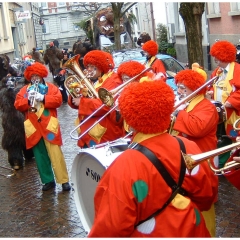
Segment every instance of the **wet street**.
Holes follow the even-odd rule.
[[[0,175],[0,238],[22,238],[53,237],[76,238],[87,237],[82,225],[77,210],[73,195],[74,188],[69,192],[62,192],[62,188],[60,184],[53,190],[42,192],[42,188],[41,181],[38,174],[34,160],[26,162],[24,168],[17,171],[15,176],[8,178]],[[240,192],[235,188],[222,176],[219,179],[219,192],[218,201],[215,206],[216,207],[217,237],[240,237]],[[76,140],[72,140],[69,135],[70,131],[75,127],[73,123],[77,115],[77,111],[70,108],[67,104],[63,104],[58,110],[58,114],[61,126],[62,135],[64,144],[62,148],[67,164],[69,175],[71,176],[73,161],[79,150],[77,146]],[[0,166],[9,167],[7,160],[7,155],[5,151],[0,148]],[[10,174],[10,171],[0,167],[0,173]],[[0,136],[2,136],[2,127],[0,123]]]

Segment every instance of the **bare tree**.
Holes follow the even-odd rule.
[[[203,54],[202,43],[202,16],[204,11],[205,3],[201,2],[186,2],[184,3],[180,3],[179,13],[182,18],[184,22],[186,35],[187,42],[188,56],[188,61],[190,67],[194,62],[198,62],[201,66],[204,66]]]

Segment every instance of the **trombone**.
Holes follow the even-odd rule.
[[[233,160],[226,163],[223,168],[218,169],[213,167],[210,162],[209,159],[209,158],[220,155],[221,154],[229,151],[240,146],[240,140],[239,142],[233,143],[229,145],[223,147],[207,152],[195,155],[192,155],[192,156],[182,153],[187,169],[191,172],[192,169],[200,163],[206,160],[207,160],[211,170],[217,175],[223,175],[229,172],[230,170],[239,168],[240,166],[240,162],[235,161]],[[240,118],[236,120],[233,125],[234,130],[240,131],[240,128],[237,128],[237,126],[240,120]],[[238,149],[234,152],[238,151]]]
[[[99,88],[98,93],[100,100],[104,103],[90,115],[85,119],[70,132],[70,135],[72,139],[78,140],[83,136],[91,129],[96,125],[109,114],[114,110],[117,108],[118,104],[117,105],[114,100],[118,95],[118,98],[120,93],[124,88],[124,87],[140,76],[147,71],[148,71],[152,68],[146,68],[140,73],[130,79],[114,89],[110,91],[109,91],[104,88]],[[90,127],[80,135],[81,136],[75,137],[73,136],[73,132],[74,132],[87,121],[92,117],[99,111],[105,106],[112,108],[104,115]],[[112,105],[114,105],[115,103],[115,106]]]
[[[12,177],[12,176],[16,175],[16,170],[12,168],[1,166],[0,167],[0,168],[7,169],[7,170],[11,170],[12,173],[10,174],[6,174],[0,173],[0,175],[5,177],[8,178]]]

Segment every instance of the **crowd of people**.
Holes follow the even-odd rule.
[[[178,72],[175,77],[177,96],[166,83],[166,70],[163,63],[155,56],[158,52],[158,44],[150,38],[140,44],[146,56],[145,65],[135,61],[123,62],[115,73],[112,54],[90,47],[87,38],[85,46],[86,51],[78,63],[85,81],[74,82],[74,88],[78,88],[78,95],[71,95],[64,83],[69,76],[79,74],[68,70],[64,64],[70,59],[68,49],[60,50],[55,42],[51,42],[42,59],[33,48],[36,60],[26,67],[24,74],[27,84],[13,94],[13,88],[10,82],[0,91],[1,103],[6,101],[7,95],[12,94],[11,106],[19,122],[21,139],[16,139],[20,150],[14,155],[4,144],[6,137],[2,137],[2,147],[8,151],[9,164],[16,169],[24,167],[24,155],[19,153],[24,149],[31,151],[30,159],[34,157],[43,186],[41,190],[46,191],[55,187],[57,183],[62,184],[63,191],[70,191],[69,176],[62,150],[62,139],[57,110],[63,102],[75,109],[77,118],[75,123],[79,137],[77,144],[80,148],[88,148],[124,137],[127,133],[131,132],[131,142],[127,150],[120,154],[104,173],[96,189],[94,199],[95,216],[89,237],[216,237],[215,206],[218,199],[218,178],[210,168],[206,161],[190,169],[186,168],[182,152],[190,156],[222,147],[235,142],[239,132],[232,126],[240,116],[240,82],[238,78],[240,67],[235,61],[237,48],[228,41],[217,41],[209,50],[217,66],[211,77],[218,76],[212,84],[201,88],[207,82],[207,73],[198,65]],[[223,167],[230,155],[230,151],[219,156],[219,162],[214,156],[209,161],[216,167]],[[218,101],[225,107],[226,119],[219,123],[219,114],[213,101]],[[0,103],[0,108],[3,113],[2,118],[4,134],[10,129],[5,126],[9,114]],[[44,79],[48,76],[47,64],[56,84],[48,82]],[[78,54],[79,40],[74,46],[74,53]],[[101,99],[100,92],[104,90],[105,96]],[[0,63],[7,64],[4,58]],[[126,81],[130,83],[121,88]],[[113,91],[120,88],[120,93]],[[240,161],[237,156],[235,161]]]

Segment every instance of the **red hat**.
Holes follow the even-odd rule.
[[[50,47],[54,46],[54,44],[55,43],[51,42],[49,44]]]
[[[25,69],[24,73],[24,77],[29,81],[31,80],[32,75],[38,75],[43,78],[48,76],[48,69],[42,64],[38,62],[35,62],[33,63]]]
[[[182,70],[175,75],[175,82],[176,84],[180,83],[184,85],[190,89],[190,90],[194,91],[198,89],[200,87],[205,83],[205,78],[201,74],[196,71],[189,69],[185,69],[187,70]],[[207,90],[205,88],[198,93],[203,93]]]
[[[124,88],[119,98],[119,108],[122,116],[125,120],[128,125],[132,127],[137,131],[146,134],[150,134],[159,133],[167,130],[170,124],[171,119],[171,115],[173,111],[174,103],[174,93],[170,86],[169,86],[164,82],[160,80],[156,80],[154,81],[145,81],[141,83],[135,82],[131,83]]]
[[[235,46],[231,43],[227,41],[219,41],[215,43],[214,43],[210,50],[210,54],[214,57],[223,62],[227,63],[234,62],[236,59],[236,55],[237,51]]]
[[[128,62],[121,63],[118,68],[117,71],[117,72],[120,77],[124,74],[131,78],[141,73],[145,68],[146,67],[142,64],[136,61],[126,61]],[[137,78],[136,79],[135,81],[137,81],[146,74],[144,73]]]
[[[111,54],[105,52],[100,50],[93,50],[89,52],[84,56],[83,63],[85,67],[89,64],[96,66],[98,69],[104,73],[106,73],[111,69],[114,67],[113,60]]]
[[[142,47],[142,49],[146,52],[148,52],[151,56],[155,56],[158,52],[158,45],[155,41],[151,40],[150,40],[146,42],[145,42]]]

